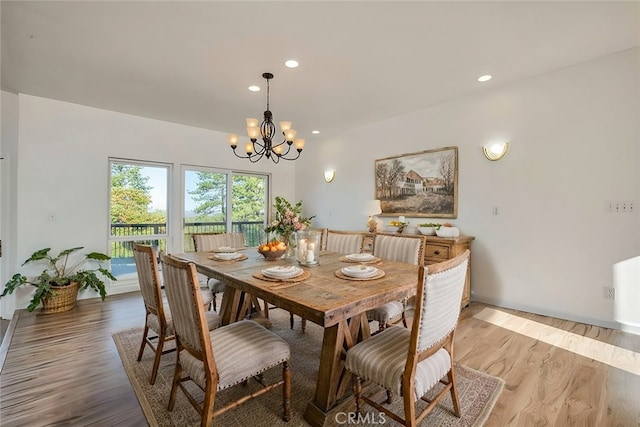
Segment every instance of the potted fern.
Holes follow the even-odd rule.
[[[69,256],[84,247],[75,247],[63,250],[55,257],[49,253],[51,248],[40,249],[32,254],[22,265],[34,262],[42,262],[48,265],[37,277],[30,279],[19,273],[15,274],[5,285],[4,291],[0,294],[0,298],[12,293],[19,287],[27,284],[37,287],[27,308],[31,312],[42,303],[44,313],[54,313],[66,311],[74,307],[77,297],[78,291],[89,288],[99,293],[102,300],[106,297],[105,277],[114,280],[118,280],[104,266],[104,262],[110,260],[109,256],[96,252],[87,253],[80,260],[69,266]],[[98,266],[94,268],[81,268],[90,261]]]

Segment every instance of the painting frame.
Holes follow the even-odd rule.
[[[378,159],[374,160],[374,189],[375,199],[380,200],[381,212],[380,216],[399,216],[445,218],[457,218],[458,204],[458,146],[450,146]]]

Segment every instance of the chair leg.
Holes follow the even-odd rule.
[[[213,292],[213,297],[212,302],[213,310],[217,312],[217,305],[216,294],[217,293]]]
[[[415,403],[413,399],[413,393],[404,393],[403,399],[404,411],[404,425],[410,427],[417,426],[416,419],[416,410]]]
[[[211,425],[213,417],[215,400],[216,390],[209,385],[205,391],[205,395],[202,407],[201,420],[201,427],[207,427]]]
[[[362,386],[360,378],[356,375],[354,373],[352,383],[353,381],[353,391],[355,403],[355,411],[358,415],[359,414],[361,413],[362,401]]]
[[[455,381],[455,377],[453,365],[448,374],[448,379],[451,384],[451,389],[450,389],[453,406],[455,415],[459,418],[461,416],[458,393]]]
[[[302,333],[305,333],[306,329],[306,325],[307,321],[306,318],[302,318],[301,321],[301,327]]]
[[[165,341],[165,337],[159,334],[158,341],[156,347],[156,351],[150,380],[150,384],[154,386],[156,379],[160,361],[162,354],[163,346]]]
[[[387,325],[387,323],[385,322],[379,322],[379,326],[378,333],[381,332],[386,329]]]
[[[293,329],[294,323],[294,316],[292,312],[290,312],[290,329]]]
[[[176,361],[172,383],[172,387],[170,392],[170,396],[168,404],[167,410],[172,411],[175,405],[175,403],[179,381],[182,374],[182,368],[180,364],[179,351],[180,353],[180,345],[176,336],[176,350],[177,354],[176,357]]]
[[[290,420],[291,406],[290,408],[291,385],[291,375],[289,367],[289,362],[285,361],[283,364],[283,418],[282,416],[283,421],[287,422]]]
[[[142,342],[139,351],[137,359],[137,361],[140,361],[143,355],[144,350],[147,343],[147,336],[149,329],[145,321],[145,325],[142,338]]]

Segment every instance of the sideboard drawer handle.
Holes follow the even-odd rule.
[[[439,255],[440,253],[440,252],[436,250],[435,252],[434,250],[434,254],[436,255]]]

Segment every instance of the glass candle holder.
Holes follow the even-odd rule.
[[[300,265],[309,266],[318,264],[320,249],[320,240],[321,236],[320,232],[311,230],[304,230],[296,232],[296,258]]]

